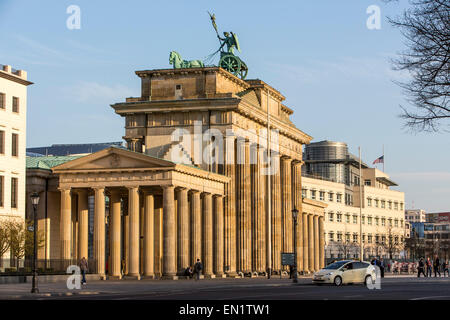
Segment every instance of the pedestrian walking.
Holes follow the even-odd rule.
[[[442,267],[444,275],[445,278],[445,274],[447,271],[447,275],[448,277],[450,276],[449,273],[449,264],[448,260],[444,260],[443,264],[442,262]]]
[[[196,280],[200,280],[200,276],[203,268],[203,266],[200,260],[201,259],[197,259],[197,261],[195,265],[194,266],[194,271],[196,274]]]
[[[432,275],[432,264],[429,257],[428,256],[426,263],[426,272],[427,276],[431,277]]]
[[[418,265],[418,276],[419,278],[421,273],[425,276],[423,277],[427,277],[427,275],[426,275],[424,270],[425,264],[423,260],[423,258],[420,258]]]
[[[82,282],[81,280],[82,285],[85,285],[86,283],[86,273],[88,270],[88,263],[85,257],[83,257],[80,261],[79,266],[81,271],[82,277]]]
[[[439,277],[441,277],[440,270],[440,261],[437,255],[436,254],[433,266],[434,272],[434,277],[437,277],[437,272],[439,275]]]
[[[384,263],[383,258],[380,258],[379,263],[380,270],[381,276],[381,278],[384,278],[384,273],[385,267]]]

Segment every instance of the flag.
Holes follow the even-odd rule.
[[[384,163],[384,155],[380,157],[373,161],[373,164],[380,163]]]

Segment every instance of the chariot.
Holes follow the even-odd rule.
[[[239,76],[241,79],[245,79],[247,75],[248,71],[247,65],[237,56],[231,53],[222,51],[220,55],[219,66],[220,67],[235,75],[235,76]]]

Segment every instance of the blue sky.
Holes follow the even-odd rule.
[[[260,78],[286,95],[286,105],[295,110],[292,119],[297,126],[318,141],[326,139],[347,142],[352,153],[357,153],[358,145],[362,147],[364,161],[370,163],[381,155],[383,144],[385,150],[386,170],[406,194],[406,206],[433,211],[449,211],[450,179],[450,141],[446,133],[412,134],[402,128],[399,105],[406,103],[401,91],[392,81],[408,78],[407,74],[392,71],[389,62],[405,45],[398,30],[389,26],[385,17],[399,14],[407,2],[386,4],[380,0],[261,1],[200,1],[99,1],[50,1],[0,0],[0,63],[27,70],[29,77],[35,84],[29,88],[27,145],[31,147],[62,143],[120,141],[124,132],[122,120],[108,105],[139,94],[140,83],[135,70],[169,67],[168,53],[175,49],[186,59],[202,59],[217,49],[218,42],[206,11],[215,11],[219,31],[233,31],[239,35],[242,51],[239,55],[250,68],[248,78]],[[381,7],[381,30],[370,30],[366,28],[367,7],[374,4]],[[81,8],[81,30],[68,30],[66,8],[73,3]]]

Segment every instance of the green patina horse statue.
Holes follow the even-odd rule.
[[[174,69],[183,68],[189,68],[204,67],[204,63],[200,60],[192,60],[190,61],[186,60],[182,60],[180,54],[175,51],[171,51],[170,54],[169,59],[169,63],[172,64]]]

